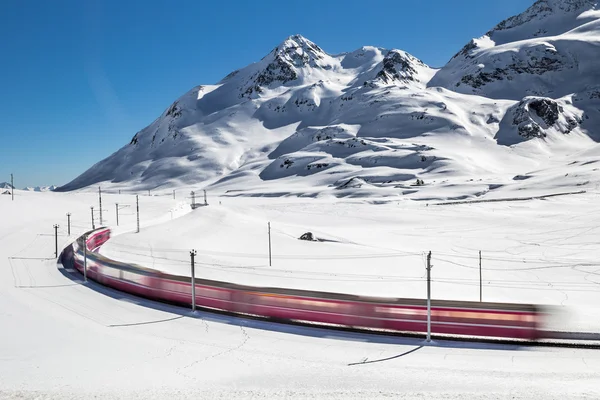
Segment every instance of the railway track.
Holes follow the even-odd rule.
[[[341,331],[400,337],[425,339],[423,312],[420,299],[369,299],[348,295],[273,288],[256,288],[215,281],[197,280],[196,287],[204,291],[197,296],[198,308],[210,312],[237,317]],[[438,319],[434,323],[431,337],[434,341],[484,343],[499,345],[531,347],[554,347],[592,349],[600,349],[600,333],[542,330],[534,324],[538,306],[504,303],[478,303],[439,301],[432,308]],[[112,289],[156,301],[180,306],[190,304],[189,278],[169,275],[147,268],[116,262],[91,252],[88,278]],[[85,244],[90,250],[96,249],[110,237],[110,230],[103,229],[91,236]],[[74,258],[75,253],[71,247],[65,260],[64,251],[59,258],[82,272],[83,265]]]

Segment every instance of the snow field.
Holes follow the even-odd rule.
[[[183,309],[150,302],[113,291],[90,282],[85,284],[50,260],[54,251],[53,224],[61,221],[68,210],[73,214],[74,235],[88,229],[89,206],[97,201],[97,194],[27,193],[18,191],[14,201],[0,196],[0,293],[0,398],[50,398],[54,399],[97,398],[304,398],[412,398],[419,396],[450,399],[503,397],[524,398],[592,398],[600,395],[597,377],[600,370],[600,355],[592,350],[538,349],[530,351],[503,346],[439,343],[423,347],[419,340],[337,333],[319,329],[285,326],[202,313],[194,315]],[[275,227],[292,235],[297,232],[290,227],[295,220],[297,228],[310,220],[317,236],[339,240],[348,238],[375,246],[368,232],[349,229],[354,216],[381,228],[380,205],[370,205],[374,215],[358,215],[353,209],[315,202],[312,208],[300,201],[285,202],[269,199],[249,199],[234,206],[235,199],[223,198],[221,207],[238,210],[218,212],[218,202],[170,221],[170,211],[178,202],[164,197],[140,197],[143,236],[162,226],[161,238],[173,236],[166,228],[176,222],[192,221],[200,225],[201,215],[207,220],[209,211],[226,222],[244,211],[249,222],[254,218],[273,219]],[[304,244],[350,247],[344,254],[357,255],[358,244],[322,242]],[[131,202],[131,196],[103,195],[103,204]],[[120,218],[122,233],[135,229],[135,217],[130,215]],[[240,241],[239,252],[259,253]],[[384,253],[388,241],[369,251]],[[236,236],[229,236],[228,250],[235,245]],[[113,240],[127,239],[131,234],[123,233]],[[61,243],[67,242],[61,223]],[[333,254],[329,247],[317,254]],[[274,240],[282,241],[284,234],[276,234]],[[408,241],[416,243],[423,238],[416,236]],[[337,217],[340,226],[329,226]],[[256,224],[256,235],[265,233]],[[109,212],[106,217],[110,226],[113,222]],[[561,210],[557,202],[550,210]],[[345,214],[347,218],[336,216],[335,212]],[[205,249],[211,243],[204,237]],[[547,232],[546,239],[557,237]],[[309,220],[309,212],[318,214]],[[469,226],[455,226],[465,231]]]

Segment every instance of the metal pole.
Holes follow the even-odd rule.
[[[191,262],[191,278],[192,300],[192,311],[195,312],[196,310],[196,302],[195,281],[195,255],[198,253],[194,250],[192,250],[191,252],[190,250]]]
[[[83,239],[84,239],[83,245],[84,247],[84,264],[83,269],[84,281],[87,282],[87,235],[84,235]]]
[[[173,190],[173,199],[175,199],[175,190]]]
[[[431,286],[430,284],[431,278],[430,274],[431,270],[431,250],[427,256],[427,342],[431,342]]]
[[[139,199],[137,194],[136,196],[136,205],[137,223],[137,233],[141,232],[140,231],[140,226],[139,209]]]
[[[59,225],[57,224],[54,225],[55,235],[55,257],[58,257],[58,243],[57,234],[57,230],[59,227]]]
[[[118,211],[119,211],[118,207],[118,203],[115,203],[116,209],[116,225],[119,226],[119,215]]]
[[[269,251],[269,266],[272,266],[272,262],[271,247],[271,229],[270,222],[268,222],[268,233]]]
[[[150,194],[150,190],[148,190],[148,196],[152,195]]]
[[[94,214],[94,208],[95,207],[91,206],[91,211],[92,225],[92,229],[95,229]]]
[[[14,201],[14,186],[13,175],[11,172],[11,201]]]
[[[69,237],[71,235],[70,224],[70,219],[71,213],[67,213],[66,216],[67,214],[68,222],[68,233]]]
[[[194,209],[195,205],[195,192],[193,191],[191,192],[192,200],[192,209]]]
[[[204,194],[204,204],[205,206],[208,205],[207,201],[207,197],[206,190],[203,190]]]
[[[479,271],[480,289],[480,302],[482,302],[482,264],[481,255],[481,251],[479,251]]]
[[[102,211],[102,201],[101,192],[101,188],[99,185],[99,218],[100,226],[104,225],[103,224]]]

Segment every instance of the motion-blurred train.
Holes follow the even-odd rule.
[[[247,286],[224,282],[196,278],[196,303],[198,307],[285,321],[294,321],[347,327],[364,330],[378,330],[411,333],[422,333],[427,331],[427,301],[419,299],[381,298],[291,289]],[[110,238],[110,228],[101,228],[87,233],[76,241],[63,255],[63,263],[70,263],[83,273],[84,258],[83,249],[85,236],[87,249],[87,277],[104,285],[126,292],[155,300],[189,306],[192,302],[191,277],[174,275],[132,264],[128,264],[112,260],[98,253],[97,249]],[[537,305],[520,304],[432,300],[431,315],[432,334],[509,338],[532,340],[540,338],[540,328],[544,314]]]

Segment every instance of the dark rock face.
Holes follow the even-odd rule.
[[[468,59],[473,58],[470,53],[471,53],[471,51],[478,47],[474,40],[473,39],[468,43],[456,54],[452,57],[453,59],[458,57],[462,55],[463,56]]]
[[[360,188],[367,182],[363,179],[358,177],[353,177],[348,180],[337,185],[337,189]]]
[[[376,79],[379,79],[385,83],[391,83],[394,81],[404,82],[413,81],[419,81],[415,77],[417,72],[413,66],[414,62],[422,64],[422,62],[415,58],[410,58],[406,57],[401,53],[392,49],[386,55],[382,63],[382,70],[376,74]]]
[[[549,99],[538,99],[540,100],[535,100],[529,103],[529,108],[535,111],[538,116],[543,119],[545,123],[549,126],[553,125],[558,119],[559,113],[559,107],[557,103]]]
[[[517,126],[518,134],[526,139],[535,138],[543,138],[547,136],[544,130],[539,124],[532,119],[531,111],[533,111],[548,125],[545,127],[551,126],[558,118],[558,105],[554,100],[542,98],[543,99],[523,100],[518,104],[514,114],[513,124]]]
[[[519,103],[515,108],[513,112],[513,119],[512,123],[517,127],[518,134],[526,139],[535,138],[545,138],[547,135],[545,130],[552,127],[565,134],[569,133],[574,129],[578,127],[581,122],[580,118],[566,113],[562,106],[554,100],[547,98],[526,98]]]
[[[469,74],[462,77],[460,82],[456,83],[457,87],[463,84],[470,86],[474,88],[479,88],[487,84],[492,82],[506,79],[511,81],[514,74],[524,74],[541,75],[547,72],[563,70],[563,63],[557,58],[547,57],[543,57],[539,59],[532,57],[529,61],[520,60],[504,68],[496,68],[490,72],[483,71],[476,74]]]
[[[282,168],[285,166],[286,169],[293,165],[294,163],[295,162],[289,159],[285,159],[283,163],[279,166]]]
[[[545,132],[541,128],[538,124],[532,123],[525,124],[519,125],[518,130],[519,135],[523,137],[528,139],[535,138],[543,138],[547,136]]]
[[[313,164],[308,164],[306,168],[309,170],[316,168],[317,169],[326,168],[330,165],[327,163],[315,163]]]
[[[267,87],[274,83],[284,84],[294,81],[299,78],[298,69],[309,67],[314,68],[329,69],[330,66],[320,62],[325,58],[326,54],[320,47],[299,35],[295,35],[290,37],[263,59],[264,61],[273,58],[271,62],[251,77],[248,85],[240,89],[241,92],[239,97],[247,97],[255,93],[259,94],[263,92],[262,88]],[[228,75],[225,79],[231,78]]]
[[[496,30],[504,30],[519,26],[524,24],[530,21],[538,16],[553,12],[553,8],[548,5],[546,0],[538,0],[530,7],[531,12],[526,12],[509,18],[501,22],[492,30],[487,33],[488,37]]]
[[[241,97],[252,94],[253,92],[260,93],[264,92],[261,87],[268,86],[274,82],[279,82],[283,84],[297,79],[298,75],[291,65],[279,57],[277,57],[273,62],[268,65],[265,69],[256,74],[253,78],[255,84],[248,87],[241,95]]]
[[[318,241],[312,232],[306,232],[300,236],[299,240],[310,241]]]
[[[179,106],[177,101],[170,106],[166,113],[166,116],[170,116],[174,118],[177,118],[181,116],[182,112],[180,107]]]

